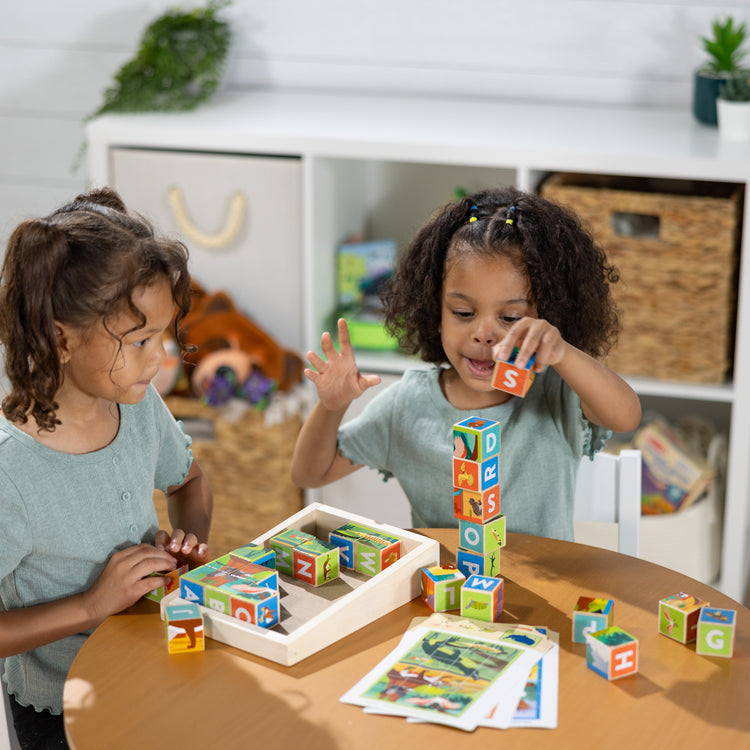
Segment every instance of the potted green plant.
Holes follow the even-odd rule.
[[[717,102],[717,115],[720,135],[728,140],[743,141],[750,139],[750,74],[732,76],[721,85]]]
[[[693,113],[698,120],[707,124],[717,125],[716,101],[719,94],[720,85],[728,79],[740,73],[749,73],[742,68],[742,63],[748,52],[744,47],[747,34],[747,28],[744,22],[737,24],[731,16],[723,20],[717,19],[712,20],[712,37],[701,37],[703,48],[708,56],[708,61],[695,72],[693,94]]]

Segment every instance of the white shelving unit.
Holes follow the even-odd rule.
[[[93,121],[88,127],[90,175],[94,184],[119,184],[112,154],[119,149],[244,157],[250,173],[259,158],[298,159],[302,193],[272,195],[272,239],[274,222],[301,221],[301,249],[289,240],[256,248],[250,243],[241,252],[268,253],[274,260],[285,259],[291,272],[301,259],[301,310],[288,312],[284,330],[298,332],[304,348],[317,348],[321,331],[329,327],[334,298],[334,260],[336,246],[347,236],[360,231],[370,238],[395,237],[401,248],[437,205],[451,198],[456,186],[471,190],[491,184],[514,184],[533,191],[546,173],[557,171],[732,182],[747,186],[750,179],[750,145],[720,141],[716,129],[696,123],[688,111],[526,104],[488,100],[397,97],[301,92],[227,92],[194,113],[106,116]],[[744,386],[750,379],[750,264],[740,263],[733,383],[711,386],[633,379],[632,383],[647,403],[669,408],[703,410],[726,424],[730,438],[720,589],[735,599],[742,600],[748,578],[747,546],[750,490],[750,387]],[[397,355],[367,355],[359,358],[361,368],[399,374],[407,362]],[[209,161],[201,178],[204,191],[230,196],[234,188],[216,179]],[[162,226],[161,207],[138,204],[138,191],[127,200]],[[234,280],[250,290],[261,282],[255,277]],[[742,238],[742,257],[750,257],[747,231]],[[748,194],[745,190],[744,216],[750,215]]]

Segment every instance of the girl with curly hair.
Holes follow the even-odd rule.
[[[541,197],[512,188],[486,190],[445,205],[426,223],[409,246],[383,296],[387,329],[398,338],[403,350],[434,366],[409,368],[400,380],[377,395],[358,417],[341,425],[342,417],[353,399],[380,382],[380,376],[358,372],[345,321],[338,322],[339,352],[328,333],[322,334],[322,355],[307,353],[312,368],[304,372],[317,388],[318,400],[303,427],[293,454],[292,479],[302,487],[323,486],[366,465],[399,481],[409,499],[414,527],[455,527],[452,497],[452,426],[472,415],[501,422],[502,440],[499,468],[501,506],[510,531],[564,539],[573,539],[573,504],[577,470],[582,456],[594,457],[614,431],[629,432],[639,426],[641,411],[639,399],[629,386],[599,360],[617,339],[618,315],[609,290],[619,275],[576,216]],[[524,367],[534,356],[535,381],[524,399],[494,388],[491,383],[495,360],[509,360],[517,346],[516,367]]]
[[[0,332],[10,390],[3,401],[0,422],[0,530],[0,657],[5,659],[4,681],[10,694],[16,733],[22,748],[66,747],[62,716],[63,685],[71,663],[88,634],[109,616],[134,604],[143,595],[170,582],[164,574],[182,564],[203,564],[210,559],[207,544],[213,497],[199,465],[191,459],[190,441],[150,383],[165,358],[162,333],[173,324],[175,332],[191,304],[187,249],[179,242],[158,238],[144,220],[128,213],[119,196],[109,188],[85,193],[46,217],[24,221],[11,234],[0,277]],[[160,530],[152,496],[156,487],[167,493],[172,531]]]

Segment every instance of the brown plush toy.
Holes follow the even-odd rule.
[[[300,382],[304,365],[299,355],[278,345],[276,341],[237,309],[229,295],[223,292],[207,294],[195,283],[192,309],[182,322],[181,331],[185,345],[197,347],[194,352],[188,352],[184,357],[185,372],[190,381],[194,396],[206,396],[208,385],[218,373],[230,372],[239,383],[244,383],[251,374],[257,383],[260,376],[273,384],[274,389],[285,391]]]

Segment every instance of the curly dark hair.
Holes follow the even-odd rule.
[[[180,323],[190,309],[191,293],[187,248],[180,241],[157,238],[150,223],[142,217],[130,214],[117,192],[108,187],[80,195],[45,218],[23,221],[11,234],[0,275],[0,340],[5,348],[5,366],[11,390],[2,403],[3,414],[12,422],[24,424],[32,414],[40,430],[53,431],[57,424],[55,396],[63,382],[63,365],[60,359],[55,323],[60,322],[86,331],[101,320],[106,325],[128,308],[139,322],[134,331],[146,324],[145,317],[133,302],[133,294],[161,277],[170,283],[177,310],[174,320],[174,333],[181,350],[187,351],[178,334]]]
[[[594,357],[603,357],[615,343],[619,329],[618,313],[609,286],[619,280],[618,270],[608,262],[606,254],[576,215],[538,195],[525,192],[513,187],[484,190],[445,205],[421,228],[401,258],[397,268],[382,296],[386,329],[397,338],[403,350],[410,354],[419,354],[424,361],[439,364],[448,361],[441,342],[441,297],[447,257],[467,252],[505,256],[527,273],[538,316],[557,327],[566,341]]]

